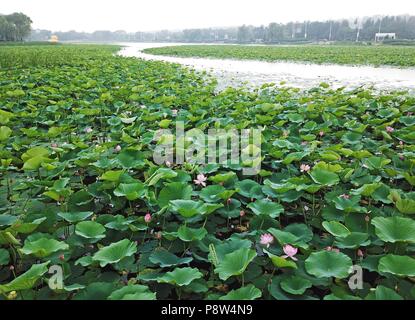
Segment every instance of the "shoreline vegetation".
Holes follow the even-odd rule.
[[[415,208],[415,97],[405,92],[376,93],[365,89],[333,89],[324,84],[308,90],[268,85],[252,90],[231,87],[216,93],[216,80],[205,73],[196,72],[176,64],[115,56],[115,46],[61,45],[57,46],[0,46],[0,260],[0,299],[120,300],[124,299],[297,300],[415,300],[414,280]],[[174,129],[176,121],[182,121],[185,128],[236,130],[259,127],[262,131],[261,170],[257,176],[243,176],[241,170],[250,163],[197,165],[190,163],[156,165],[152,159],[155,148],[154,133],[160,129]],[[183,148],[190,149],[196,142],[187,137]],[[50,272],[50,267],[61,272],[61,279]],[[361,278],[351,270],[362,270]]]
[[[415,67],[415,47],[405,46],[387,46],[383,45],[377,46],[347,45],[299,45],[281,46],[275,45],[271,46],[263,45],[258,46],[252,45],[179,45],[145,49],[143,52],[148,54],[183,57],[198,57],[224,59],[253,60],[257,60],[271,62],[285,61],[286,62],[310,62],[320,64],[336,64],[345,65],[376,66]]]

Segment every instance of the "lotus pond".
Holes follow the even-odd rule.
[[[403,92],[375,93],[368,90],[332,89],[324,84],[309,90],[265,85],[255,90],[234,87],[216,93],[216,80],[205,73],[195,72],[179,65],[114,56],[118,48],[107,46],[42,46],[28,47],[0,47],[0,299],[219,299],[223,300],[250,299],[280,300],[415,299],[415,193],[413,189],[415,182],[415,97]],[[186,128],[213,128],[227,129],[260,128],[262,132],[261,171],[255,176],[243,176],[243,164],[176,165],[172,163],[158,165],[153,161],[154,133],[161,128],[174,129],[177,120],[183,121]],[[187,139],[185,146],[190,148],[192,141]]]
[[[148,48],[142,51],[149,54],[186,57],[202,57],[255,60],[261,60],[273,62],[278,61],[286,61],[309,62],[321,64],[362,65],[411,67],[415,66],[415,48],[402,46],[373,46],[351,45],[347,46],[341,45],[301,45],[277,46],[211,45],[183,45],[179,46],[172,46],[153,48]]]

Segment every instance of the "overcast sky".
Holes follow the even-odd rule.
[[[6,14],[18,11],[29,15],[33,21],[33,28],[48,29],[54,31],[63,31],[74,30],[81,31],[108,30],[145,31],[165,29],[175,30],[184,28],[226,26],[237,26],[243,24],[252,24],[256,25],[267,24],[274,21],[279,22],[334,19],[373,15],[415,14],[415,0],[286,0],[282,1],[278,0],[1,0],[0,13]]]

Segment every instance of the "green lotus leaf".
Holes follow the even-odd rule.
[[[278,268],[289,268],[296,269],[298,268],[296,263],[293,261],[292,260],[281,257],[274,255],[269,252],[265,250],[264,250],[271,260],[274,266]]]
[[[0,129],[0,141],[4,141],[8,140],[8,139],[11,135],[12,134],[12,130],[9,127],[5,126],[1,126]]]
[[[108,300],[156,300],[156,294],[150,291],[148,287],[143,285],[133,285],[129,285],[124,287],[113,292],[108,298]]]
[[[302,224],[293,224],[288,226],[283,230],[279,230],[275,228],[271,228],[267,230],[277,239],[277,241],[282,245],[288,244],[306,249],[310,246],[306,243],[311,240],[312,236],[312,232],[306,225]]]
[[[168,283],[179,287],[188,285],[194,280],[202,278],[203,274],[196,268],[192,268],[187,267],[183,268],[175,268],[173,271],[165,273],[164,275],[156,279],[160,283]]]
[[[58,241],[54,239],[41,238],[33,241],[26,240],[23,248],[20,249],[20,252],[26,255],[32,255],[38,258],[44,258],[56,252],[69,249],[68,244]]]
[[[124,170],[109,170],[111,171],[107,171],[99,178],[104,181],[117,182],[119,181],[121,177],[124,172]]]
[[[187,242],[196,241],[202,240],[207,234],[207,230],[204,228],[190,228],[186,226],[181,226],[178,230],[177,234],[180,240]]]
[[[2,214],[1,216],[0,214],[0,226],[9,226],[13,224],[14,222],[18,220],[18,217],[16,216],[6,214]]]
[[[4,285],[0,285],[0,292],[7,293],[13,291],[18,291],[25,290],[33,288],[40,278],[48,271],[47,267],[50,261],[40,264],[36,264],[32,265],[28,271],[19,276],[9,283]]]
[[[24,162],[23,169],[26,170],[38,170],[44,162],[45,163],[49,163],[53,161],[54,160],[49,159],[49,152],[46,148],[40,147],[34,147],[25,152],[21,157]]]
[[[142,167],[145,164],[143,152],[138,151],[134,150],[126,149],[127,150],[124,150],[116,157],[116,161],[120,164],[122,168],[126,169],[130,169]]]
[[[219,279],[226,280],[232,276],[237,276],[242,274],[253,260],[256,256],[256,251],[251,249],[245,248],[241,248],[233,252],[226,254],[222,260],[220,260],[218,266],[214,269],[215,273],[219,274]]]
[[[254,181],[249,179],[245,179],[236,183],[236,188],[238,189],[238,193],[243,196],[247,198],[251,198],[258,199],[263,198],[262,188],[261,185]]]
[[[378,269],[380,272],[389,273],[399,276],[406,277],[406,276],[411,277],[415,277],[415,259],[408,256],[401,256],[389,254],[380,259]]]
[[[338,184],[340,180],[339,181],[339,177],[337,174],[327,170],[318,168],[314,168],[310,173],[310,175],[314,182],[325,186],[332,186]]]
[[[271,201],[261,199],[249,204],[247,207],[253,211],[256,215],[266,215],[271,217],[272,218],[277,218],[284,210],[283,206],[277,203],[275,203]]]
[[[370,184],[365,184],[361,187],[358,189],[352,191],[351,193],[355,195],[361,195],[367,197],[372,196],[378,188],[379,188],[383,185],[380,183],[374,183]]]
[[[231,290],[228,294],[219,298],[219,300],[254,300],[260,298],[262,295],[261,291],[252,284],[250,284],[246,286],[235,290]]]
[[[94,214],[94,213],[89,211],[87,212],[59,212],[58,215],[59,216],[65,220],[70,223],[74,223],[82,221],[88,218]]]
[[[217,202],[222,200],[221,196],[220,198],[220,194],[221,194],[227,190],[222,186],[220,185],[212,185],[206,187],[202,189],[199,195],[202,200],[208,202]]]
[[[194,259],[191,257],[186,257],[180,258],[175,255],[172,253],[166,250],[156,250],[150,255],[149,260],[154,264],[158,265],[163,268],[166,267],[176,266],[189,263]]]
[[[354,132],[347,132],[347,133],[343,135],[341,139],[345,144],[354,145],[361,143],[362,135]]]
[[[226,255],[235,251],[241,248],[246,248],[248,249],[252,247],[252,242],[246,239],[232,238],[231,238],[226,241],[220,243],[216,245],[212,244],[210,245],[214,247],[214,254],[210,249],[209,252],[209,256],[208,254],[209,261],[215,261],[214,265],[217,266],[218,262],[223,260],[225,256]]]
[[[368,240],[369,236],[369,234],[365,233],[355,232],[351,232],[350,234],[342,238],[338,237],[334,243],[335,246],[342,249],[357,249],[357,248],[366,246],[370,244],[370,240]]]
[[[4,249],[0,249],[0,266],[7,265],[9,263],[10,259],[10,255],[8,250]]]
[[[381,170],[383,167],[391,162],[391,160],[386,158],[378,157],[373,156],[368,158],[363,161],[366,166],[370,169],[375,170]]]
[[[116,263],[120,261],[124,258],[134,255],[137,251],[137,245],[133,242],[127,239],[125,239],[111,244],[102,248],[97,252],[93,256],[93,261],[98,261],[101,267],[105,267],[108,264],[112,264]]]
[[[143,183],[122,183],[114,190],[114,194],[118,197],[126,197],[128,201],[129,200],[132,201],[140,198],[144,195],[145,191],[145,187]]]
[[[359,205],[361,198],[360,196],[350,196],[349,198],[341,196],[337,196],[333,201],[335,205],[336,209],[344,211],[348,213],[354,212],[363,213],[367,212],[366,208]]]
[[[392,217],[378,217],[374,218],[371,222],[375,227],[375,232],[378,237],[383,241],[392,243],[397,242],[406,242],[415,243],[415,221],[412,219],[396,216]]]
[[[309,257],[305,261],[306,272],[319,278],[329,277],[333,277],[341,279],[348,277],[351,271],[352,264],[352,260],[346,255],[342,253],[338,253],[333,251],[320,251],[311,253]]]
[[[325,229],[331,234],[336,237],[340,237],[343,238],[347,236],[351,233],[349,229],[342,224],[336,221],[332,221],[328,222],[329,221],[324,221],[322,224],[324,228]]]
[[[95,239],[97,240],[105,238],[105,232],[106,230],[104,226],[99,223],[92,221],[82,221],[77,224],[75,228],[75,233],[79,236],[88,239]]]
[[[399,199],[395,204],[397,209],[402,213],[405,214],[411,215],[415,214],[415,200],[409,199]]]
[[[158,198],[158,203],[161,208],[168,206],[170,201],[173,200],[190,200],[191,198],[192,192],[193,190],[191,186],[185,183],[179,182],[174,182],[167,184],[160,192]]]
[[[295,190],[297,187],[297,185],[289,182],[283,183],[274,183],[267,179],[267,180],[264,181],[264,185],[268,186],[269,187],[275,192],[278,194],[284,194],[288,192],[288,191]]]
[[[214,176],[209,177],[209,180],[217,184],[221,183],[225,183],[235,178],[236,177],[236,173],[231,171],[228,172],[220,174],[217,174]]]
[[[302,295],[307,289],[312,287],[312,282],[304,278],[297,276],[291,276],[282,280],[280,284],[281,288],[285,291],[291,294],[296,295]]]
[[[23,152],[21,159],[25,162],[32,158],[39,157],[46,157],[49,155],[49,151],[45,148],[43,147],[35,147],[28,150],[24,153]]]
[[[146,180],[146,184],[149,186],[152,186],[156,184],[161,180],[166,179],[170,179],[175,177],[179,174],[171,169],[165,168],[159,168]]]
[[[199,201],[188,200],[184,200],[178,199],[180,200],[174,200],[170,201],[171,207],[173,211],[177,212],[182,216],[185,218],[190,218],[198,214],[203,214],[204,210],[203,202]]]
[[[47,220],[47,219],[48,218],[44,217],[35,220],[31,222],[26,222],[22,223],[18,221],[15,222],[8,230],[14,233],[19,234],[17,233],[25,234],[29,234],[36,230],[43,222]]]
[[[375,291],[370,293],[366,298],[366,299],[371,300],[380,300],[385,301],[400,300],[404,300],[404,298],[390,288],[386,287],[382,285],[378,285]]]

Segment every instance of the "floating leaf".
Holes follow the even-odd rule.
[[[129,285],[124,287],[113,292],[108,298],[108,300],[155,300],[156,298],[156,294],[150,291],[148,287],[147,286],[139,285]]]
[[[129,241],[128,239],[124,239],[119,241],[120,242],[113,243],[108,246],[102,248],[93,256],[93,260],[99,262],[101,267],[105,267],[108,264],[112,264],[116,263],[120,261],[124,258],[134,255],[137,251],[137,245],[133,242]]]
[[[285,278],[281,281],[280,285],[283,290],[291,294],[298,295],[302,295],[309,287],[310,289],[312,285],[311,281],[308,280],[304,278],[297,276],[293,276]]]
[[[219,300],[254,300],[260,298],[262,295],[261,291],[253,285],[249,284],[250,285],[235,290],[231,290],[228,294],[219,298]]]
[[[54,239],[41,238],[33,241],[26,240],[23,248],[20,249],[20,252],[27,255],[32,255],[38,258],[43,258],[48,256],[57,251],[67,250],[70,247],[66,243],[58,241]]]
[[[192,268],[187,267],[183,268],[177,268],[170,272],[165,273],[164,275],[158,278],[157,279],[158,282],[163,283],[169,283],[176,286],[186,286],[190,284],[194,280],[202,278],[203,274],[196,268]]]
[[[165,267],[178,266],[176,265],[186,264],[190,263],[193,259],[192,257],[186,257],[180,258],[166,250],[158,250],[156,251],[155,251],[150,255],[149,260],[154,264],[158,265],[163,268]]]
[[[375,231],[377,236],[382,240],[386,242],[406,242],[415,243],[415,221],[412,219],[396,216],[387,218],[383,217],[377,217],[373,219],[371,223],[375,226]]]
[[[248,207],[249,208],[257,215],[266,215],[271,217],[272,218],[277,218],[284,210],[283,206],[277,203],[271,202],[273,201],[263,200],[261,199],[249,204]]]
[[[249,264],[256,256],[256,251],[246,248],[241,248],[233,252],[226,254],[223,259],[219,261],[219,265],[215,269],[215,273],[219,274],[219,279],[226,280],[232,276],[237,276],[242,274],[246,269]]]
[[[305,264],[306,271],[310,274],[315,276],[319,278],[328,277],[334,277],[342,279],[348,277],[351,271],[352,264],[352,260],[348,256],[344,254],[331,251],[320,251],[311,253],[309,257],[306,259]]]
[[[389,254],[380,259],[378,269],[381,272],[390,273],[398,276],[407,277],[405,276],[414,277],[415,275],[415,259],[407,256],[401,256]]]

